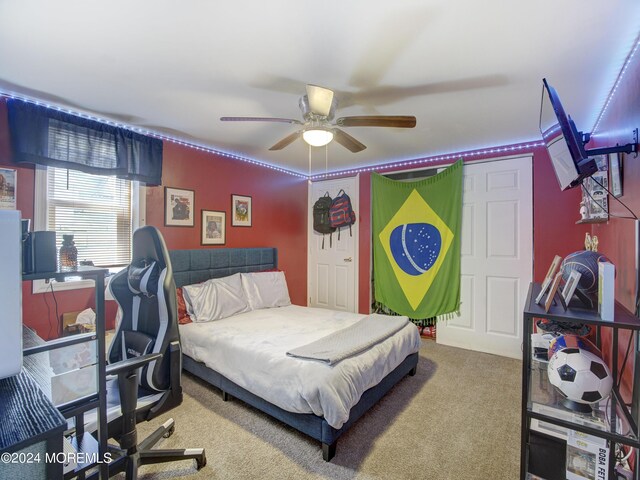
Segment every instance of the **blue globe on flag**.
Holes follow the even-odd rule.
[[[389,241],[392,255],[396,263],[403,271],[409,275],[416,276],[421,275],[428,271],[435,263],[440,253],[442,245],[442,240],[440,232],[434,225],[427,223],[412,223],[397,226],[391,233]]]

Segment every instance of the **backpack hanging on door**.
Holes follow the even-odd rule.
[[[330,246],[331,248],[332,238],[331,234],[337,229],[331,225],[329,213],[332,203],[332,199],[327,191],[324,196],[320,197],[314,204],[313,209],[313,230],[323,234],[322,250],[324,248],[324,234],[330,234]]]
[[[331,226],[338,230],[338,241],[340,238],[340,227],[349,226],[350,232],[350,236],[352,236],[351,226],[356,222],[356,216],[352,207],[350,197],[341,189],[333,200],[329,211],[330,223]]]

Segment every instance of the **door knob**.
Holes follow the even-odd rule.
[[[343,262],[352,262],[352,257],[350,257],[342,259],[345,261]]]

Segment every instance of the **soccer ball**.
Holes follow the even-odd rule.
[[[613,384],[613,380],[609,368],[599,355],[586,349],[575,347],[567,347],[556,351],[549,360],[547,371],[550,383],[556,387],[565,398],[578,404],[588,405],[599,402],[610,394]],[[572,409],[572,404],[565,402]]]

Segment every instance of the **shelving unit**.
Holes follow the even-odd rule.
[[[630,407],[623,402],[616,386],[619,378],[618,353],[618,334],[620,329],[640,331],[640,320],[620,304],[616,303],[614,321],[603,321],[597,312],[585,309],[571,303],[566,311],[559,305],[552,305],[549,311],[545,312],[544,307],[535,303],[535,299],[540,291],[540,284],[531,283],[529,289],[523,314],[523,345],[522,401],[521,480],[525,480],[531,466],[530,460],[535,457],[551,457],[549,453],[562,447],[562,441],[557,433],[565,429],[570,429],[605,439],[609,442],[610,448],[608,471],[610,480],[614,480],[615,457],[615,444],[622,444],[635,449],[640,448],[638,425],[638,409]],[[614,381],[614,385],[611,395],[590,414],[577,413],[565,407],[561,396],[549,382],[547,376],[547,364],[532,359],[531,336],[535,319],[548,319],[568,323],[583,323],[595,326],[597,347],[600,347],[602,327],[612,328],[612,360],[611,371]],[[640,455],[636,449],[634,479],[640,479]],[[640,372],[636,370],[633,385],[635,399],[640,383],[638,376]],[[548,452],[539,455],[536,449],[544,450],[540,443],[541,438],[543,443],[548,440]],[[562,469],[555,478],[565,478],[565,466],[561,465]],[[636,352],[632,350],[628,361],[632,364]],[[535,432],[532,437],[532,422],[536,423]],[[549,428],[539,428],[544,425]]]
[[[73,271],[27,274],[23,274],[23,281],[53,279],[61,281],[69,277],[78,277],[95,280],[95,300],[96,328],[95,332],[64,337],[46,342],[41,340],[36,335],[25,334],[23,351],[25,368],[37,382],[45,394],[51,397],[51,387],[50,370],[43,368],[44,361],[39,358],[46,352],[86,342],[96,342],[97,392],[56,406],[65,419],[74,418],[76,428],[71,443],[77,452],[82,452],[89,459],[104,459],[107,452],[106,391],[106,354],[104,296],[106,269],[93,267],[80,266]],[[108,463],[92,461],[78,466],[64,475],[64,479],[79,477],[84,478],[84,473],[91,468],[98,467],[100,479],[108,479]],[[97,408],[97,440],[90,434],[84,432],[84,413]]]

